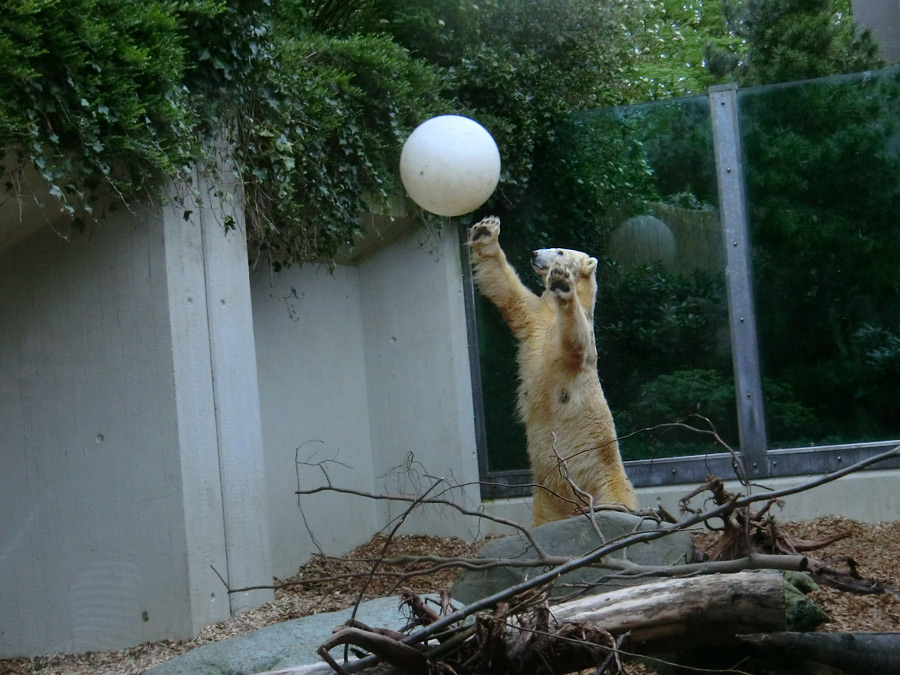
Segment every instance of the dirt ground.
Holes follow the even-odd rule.
[[[207,627],[196,639],[184,641],[168,640],[119,651],[56,655],[0,661],[0,675],[23,675],[37,673],[44,675],[136,675],[156,664],[201,645],[246,633],[271,624],[308,615],[336,610],[352,605],[359,592],[360,580],[341,575],[370,569],[369,560],[380,557],[385,540],[376,538],[341,559],[315,558],[288,581],[299,583],[276,591],[274,602],[221,623]],[[785,525],[785,530],[798,537],[812,539],[847,531],[851,536],[811,555],[821,559],[849,556],[856,560],[861,577],[879,581],[894,588],[900,588],[900,523],[863,524],[836,517],[827,517],[812,521]],[[821,627],[820,631],[900,631],[900,596],[890,593],[875,595],[855,595],[821,587],[809,596],[830,615],[831,621]],[[386,553],[387,557],[405,555],[472,556],[474,548],[460,539],[441,539],[423,536],[405,536],[396,539]],[[409,579],[404,585],[419,593],[449,589],[456,575],[451,569],[437,574]],[[366,599],[391,593],[393,581],[385,577],[375,577],[370,581],[365,594]],[[652,673],[646,666],[628,665],[629,673]],[[698,547],[709,546],[710,534],[698,536]]]

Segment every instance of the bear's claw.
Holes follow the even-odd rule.
[[[490,216],[477,223],[470,229],[469,238],[469,243],[474,244],[476,243],[480,245],[493,242],[498,240],[500,229],[500,222],[498,218],[494,216]]]
[[[571,272],[562,265],[554,265],[551,269],[548,276],[548,281],[549,289],[559,297],[566,297],[571,296],[574,283],[574,278]]]

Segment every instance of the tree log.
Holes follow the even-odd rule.
[[[784,579],[778,571],[760,571],[677,579],[669,579],[564,603],[551,608],[551,615],[557,623],[578,622],[618,635],[630,632],[629,644],[640,653],[656,653],[703,643],[735,643],[737,634],[782,631],[786,629]]]
[[[752,646],[761,655],[776,655],[779,659],[790,658],[819,663],[837,668],[851,675],[897,675],[900,671],[900,633],[788,633],[781,633],[741,636],[741,641]]]
[[[550,606],[550,625],[540,634],[531,634],[529,627],[513,624],[504,637],[510,659],[510,672],[547,673],[571,672],[597,665],[610,647],[610,638],[629,633],[627,651],[650,655],[713,644],[719,647],[740,643],[736,635],[747,633],[763,633],[785,630],[785,581],[777,571],[758,571],[665,580]],[[334,672],[325,663],[270,672],[264,675],[317,675]],[[356,644],[365,648],[363,641],[354,641],[352,633],[346,631],[338,642]],[[368,674],[376,671],[367,668],[359,672]],[[553,633],[567,639],[554,640]],[[347,671],[357,670],[349,665]]]

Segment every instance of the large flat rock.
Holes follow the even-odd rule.
[[[144,675],[245,675],[300,666],[321,661],[315,650],[332,634],[333,629],[345,623],[351,617],[351,609],[304,617],[266,627],[243,636],[228,639],[202,646],[145,671]],[[368,625],[399,630],[405,626],[406,618],[399,609],[399,597],[377,598],[361,604],[356,619]],[[335,657],[340,660],[336,650]]]
[[[579,557],[599,547],[602,543],[586,516],[579,516],[546,524],[531,530],[536,541],[549,555]],[[459,577],[451,592],[455,600],[467,604],[501,591],[545,571],[542,567],[498,567],[486,570],[466,571]],[[694,561],[695,551],[690,534],[686,532],[675,532],[650,542],[636,544],[612,555],[641,565],[670,566]],[[600,579],[609,574],[609,569],[583,568],[561,576],[552,593],[552,597],[562,597],[577,591],[571,584],[591,585],[590,594],[598,594],[632,584],[645,583],[647,579],[615,580],[604,582]],[[666,527],[653,520],[615,511],[601,511],[595,515],[605,543],[640,530],[654,530]],[[521,532],[487,542],[479,552],[480,557],[522,560],[537,558],[532,546]]]

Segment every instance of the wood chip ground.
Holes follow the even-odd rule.
[[[331,580],[301,584],[276,591],[274,602],[203,630],[197,638],[185,641],[171,640],[146,644],[125,650],[53,655],[0,661],[0,675],[138,675],[151,666],[201,645],[244,634],[272,624],[304,616],[349,607],[356,599],[361,582],[341,575],[370,569],[370,561],[383,555],[384,539],[376,538],[340,559],[315,557],[290,580],[299,582],[327,578]],[[860,575],[900,589],[900,522],[865,524],[837,517],[826,517],[808,522],[785,524],[784,528],[795,536],[813,539],[844,531],[852,532],[852,537],[833,544],[816,554],[819,558],[850,556],[858,563]],[[900,631],[900,596],[890,593],[875,595],[853,595],[822,587],[810,595],[829,615],[832,621],[819,628],[823,631]],[[387,557],[407,555],[472,556],[473,547],[460,539],[405,536],[396,538],[386,553]],[[411,579],[403,585],[419,593],[449,589],[456,575],[456,571],[446,570],[434,575]],[[393,583],[389,578],[374,577],[364,597],[368,599],[388,593]],[[629,673],[653,673],[646,666],[626,665]],[[711,540],[709,533],[698,535],[698,546],[708,546]]]

